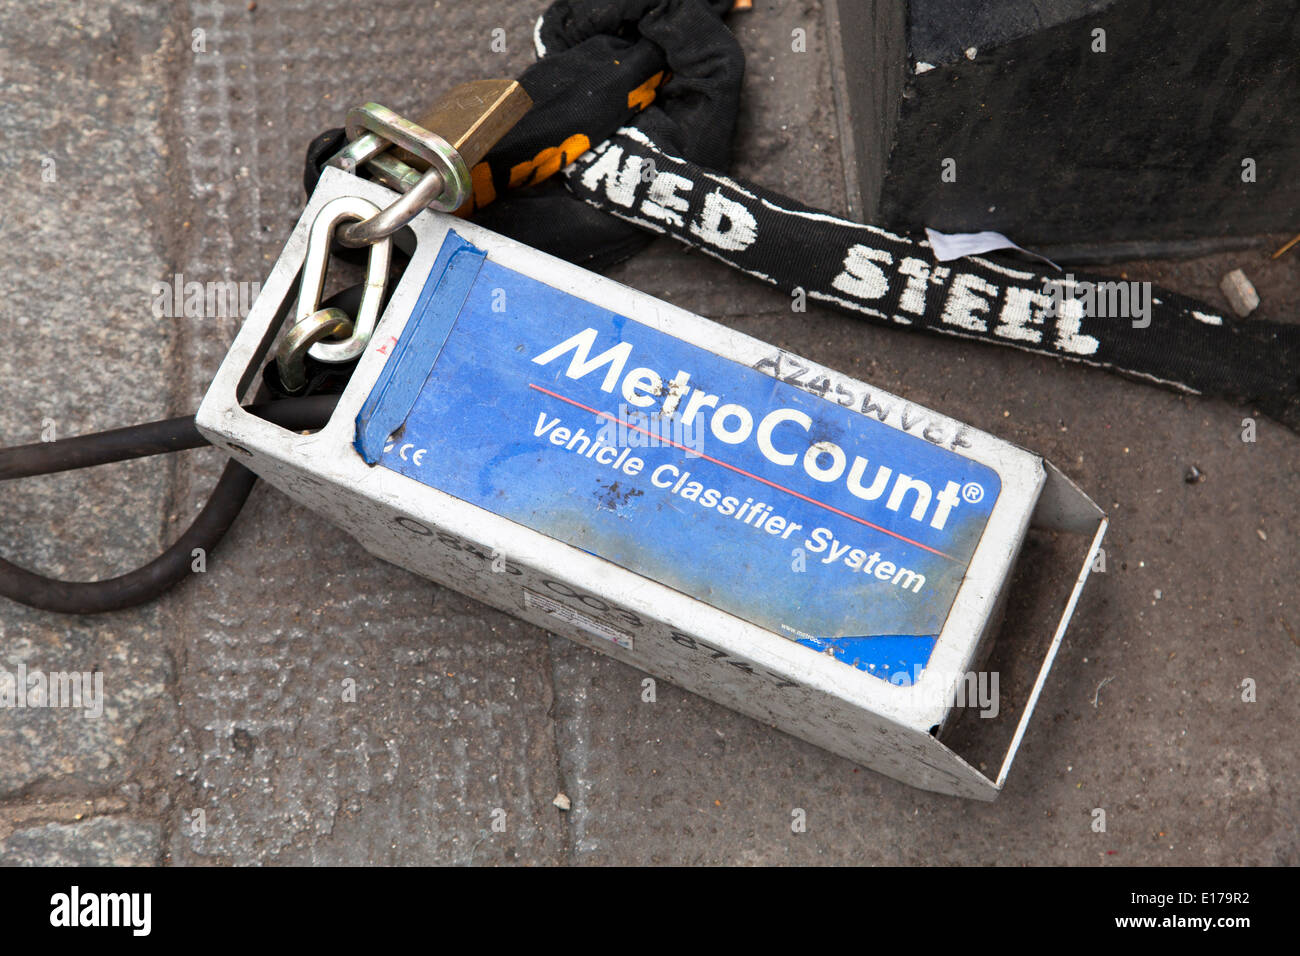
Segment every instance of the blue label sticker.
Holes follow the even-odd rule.
[[[453,259],[447,249],[474,248],[452,232],[388,364],[404,361],[412,387],[393,400],[379,394],[382,378],[366,405],[400,402],[405,424],[382,445],[381,465],[626,568],[883,679],[911,684],[925,667],[1001,488],[998,474],[988,467],[500,265],[482,259],[450,325],[419,321],[439,309],[435,291]],[[416,351],[428,374],[411,377],[409,349]]]

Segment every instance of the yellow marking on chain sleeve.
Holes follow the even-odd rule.
[[[664,82],[665,71],[659,71],[633,90],[628,93],[627,104],[630,109],[643,110],[655,100],[657,88]]]
[[[559,146],[544,148],[530,160],[516,165],[510,170],[509,188],[516,188],[525,185],[533,185],[542,181],[558,172],[591,148],[590,140],[585,134],[577,133],[568,137]]]

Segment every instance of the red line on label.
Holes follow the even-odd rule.
[[[711,462],[821,508],[939,556],[960,563],[959,559],[929,546],[803,494],[726,462],[695,450],[607,413],[530,382],[529,387],[557,399],[601,417],[635,430],[686,451],[690,451]]]

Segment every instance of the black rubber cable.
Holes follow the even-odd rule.
[[[62,581],[31,572],[0,558],[0,595],[33,608],[63,613],[92,614],[126,609],[153,600],[191,573],[197,548],[209,553],[228,531],[256,482],[256,474],[231,460],[205,506],[187,530],[164,553],[141,568],[108,580],[85,582]],[[49,473],[206,445],[190,417],[151,423],[63,441],[0,450],[0,476],[11,478]],[[328,419],[339,396],[321,395],[249,406],[250,411],[294,431],[321,427]]]
[[[194,425],[194,415],[147,423],[78,437],[0,449],[0,481],[41,475],[201,447],[209,444]],[[316,395],[302,398],[289,398],[245,407],[250,413],[287,429],[298,431],[322,427],[337,402],[338,395]]]
[[[235,519],[256,482],[256,474],[231,460],[202,511],[182,536],[161,555],[143,567],[111,579],[89,582],[62,581],[34,573],[0,558],[0,595],[33,608],[61,613],[92,614],[126,609],[153,600],[192,572],[195,549],[203,549],[205,554],[219,542]]]

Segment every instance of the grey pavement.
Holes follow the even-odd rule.
[[[1245,409],[1171,393],[1043,358],[876,328],[823,309],[792,316],[786,297],[663,240],[610,273],[616,279],[937,409],[1050,457],[1112,514],[1106,572],[1092,577],[1004,793],[990,805],[913,790],[660,681],[656,702],[641,701],[641,673],[376,560],[317,516],[262,485],[207,568],[154,606],[82,620],[0,604],[0,666],[103,672],[103,716],[40,708],[0,711],[0,864],[500,864],[719,863],[1209,865],[1300,863],[1296,736],[1299,703],[1300,437],[1261,417],[1253,445],[1239,439]],[[0,301],[0,444],[64,436],[192,411],[238,326],[237,317],[155,316],[152,289],[161,280],[261,282],[301,208],[301,154],[310,137],[368,99],[411,113],[460,80],[518,73],[532,61],[531,27],[544,2],[176,2],[48,2],[0,8],[0,116],[5,294]],[[83,578],[123,571],[156,554],[196,513],[224,459],[210,450],[19,483],[0,491],[0,554],[52,574]],[[762,2],[732,22],[749,58],[734,171],[833,212],[849,211],[822,4]],[[1255,317],[1296,322],[1300,291],[1300,249],[1275,262],[1257,251],[1111,269],[1222,304],[1218,278],[1239,265],[1257,282],[1263,302]],[[808,53],[789,51],[792,27],[808,30]],[[1092,832],[1092,809],[1107,809],[1107,833]],[[807,810],[807,832],[790,831],[794,807]],[[506,30],[506,53],[490,50],[495,27]],[[1245,678],[1256,682],[1257,701],[1241,700]],[[1065,587],[1062,576],[1042,572],[1044,587]]]

